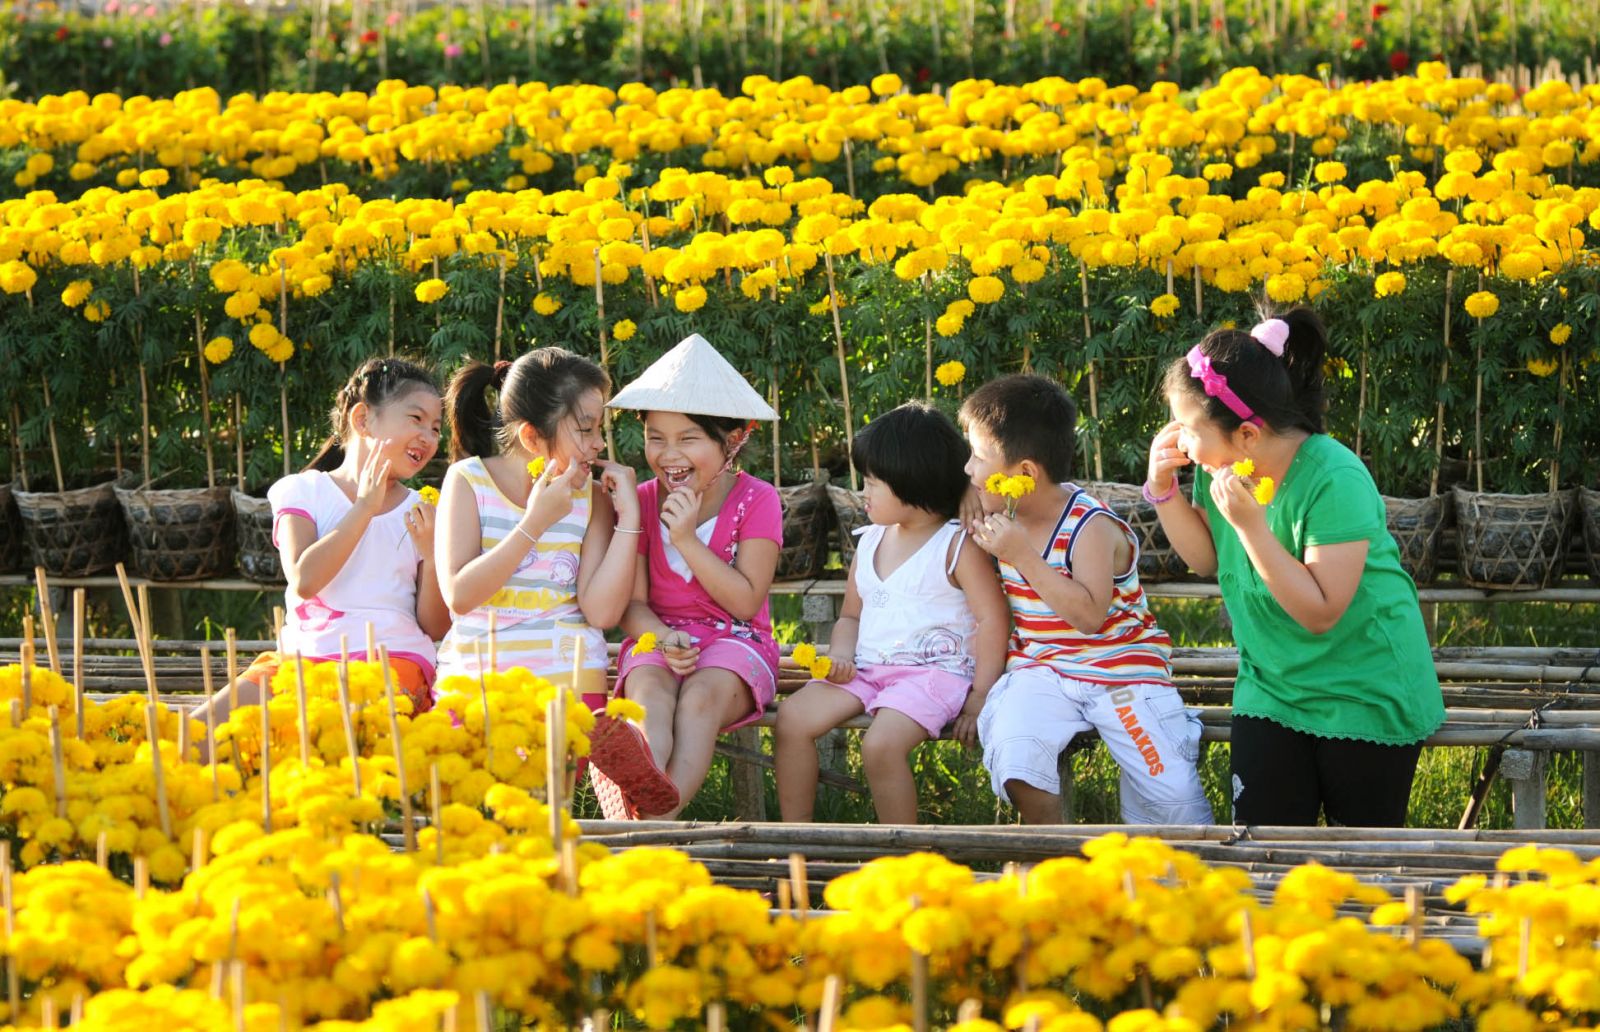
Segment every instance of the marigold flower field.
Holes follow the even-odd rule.
[[[0,154],[22,156],[11,200],[0,201],[0,258],[8,411],[38,462],[53,419],[130,445],[139,434],[140,384],[116,369],[140,359],[152,399],[157,475],[196,469],[203,414],[224,428],[238,399],[250,481],[270,478],[321,435],[315,414],[350,364],[375,348],[419,352],[444,366],[551,340],[594,350],[621,381],[693,327],[713,338],[784,413],[780,455],[808,465],[811,440],[842,451],[844,428],[913,395],[935,395],[935,367],[957,360],[978,380],[1018,366],[1050,370],[1077,388],[1097,474],[1136,470],[1159,411],[1158,369],[1207,326],[1253,319],[1255,298],[1336,308],[1336,416],[1386,446],[1370,455],[1380,485],[1396,493],[1425,487],[1441,464],[1488,460],[1491,481],[1510,491],[1592,480],[1595,409],[1560,400],[1592,395],[1600,279],[1589,237],[1600,225],[1600,89],[1553,80],[1525,93],[1423,64],[1416,76],[1357,86],[1236,69],[1202,92],[1046,78],[1020,87],[960,82],[943,95],[909,93],[894,75],[836,92],[805,79],[748,78],[743,93],[579,86],[411,87],[391,81],[372,93],[221,97],[202,89],[168,100],[75,94],[0,103]],[[67,355],[89,359],[58,383],[47,406],[34,384]],[[69,433],[55,447],[81,450],[64,464],[81,469],[91,457]],[[1510,412],[1530,420],[1534,434],[1512,434]]]
[[[555,689],[520,672],[444,682],[438,706],[419,717],[394,709],[372,665],[354,662],[342,687],[337,663],[280,672],[267,719],[271,742],[263,761],[260,707],[242,706],[229,717],[214,766],[181,749],[202,732],[163,706],[130,698],[78,708],[70,684],[44,668],[0,670],[0,697],[13,716],[0,730],[0,816],[12,1028],[47,1028],[73,1014],[79,1027],[266,1028],[572,1027],[603,1012],[630,1027],[790,1028],[825,1011],[833,1028],[902,1029],[921,1019],[962,1031],[1032,1027],[1083,1032],[1220,1027],[1421,1029],[1468,1021],[1492,1030],[1583,1027],[1600,1007],[1600,970],[1592,942],[1600,930],[1600,870],[1559,849],[1517,848],[1499,858],[1500,875],[1463,877],[1445,896],[1475,915],[1490,948],[1476,965],[1442,942],[1416,937],[1414,907],[1347,874],[1310,864],[1292,871],[1263,899],[1241,870],[1212,866],[1155,840],[1108,835],[1071,857],[992,877],[927,854],[877,860],[828,884],[823,911],[773,909],[770,899],[715,884],[704,867],[669,849],[607,850],[580,842],[571,818],[546,806],[546,743],[557,742],[563,773],[586,748],[591,715],[571,696],[561,737],[544,724]],[[414,845],[398,849],[378,835],[409,807],[424,817]]]

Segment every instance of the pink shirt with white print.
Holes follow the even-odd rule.
[[[435,667],[435,644],[417,622],[417,580],[422,557],[406,528],[405,516],[421,499],[411,490],[400,506],[373,518],[346,563],[323,589],[311,598],[302,598],[291,589],[286,592],[286,613],[278,648],[286,657],[299,653],[307,659],[338,659],[341,635],[347,638],[351,658],[365,658],[367,624],[372,624],[377,643],[386,647],[390,655],[417,663],[431,683]],[[282,519],[293,514],[314,523],[317,539],[331,532],[354,505],[327,472],[309,470],[279,480],[267,491],[273,514],[273,539],[277,545]]]

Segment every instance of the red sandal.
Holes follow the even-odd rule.
[[[591,747],[589,758],[593,772],[601,773],[621,791],[635,811],[650,814],[666,813],[678,808],[680,801],[679,792],[671,780],[656,764],[648,743],[638,728],[628,721],[601,714],[590,735]],[[599,785],[592,772],[591,783]]]
[[[601,772],[598,767],[589,766],[590,783],[605,819],[616,821],[635,821],[639,819],[638,811],[630,802],[617,784]]]

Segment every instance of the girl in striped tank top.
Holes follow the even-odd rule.
[[[610,385],[608,375],[595,362],[557,347],[543,347],[492,367],[476,361],[458,372],[447,392],[453,462],[442,487],[437,545],[442,593],[456,620],[439,649],[440,676],[475,676],[490,661],[489,630],[495,627],[494,669],[522,668],[580,694],[593,711],[603,711],[607,693],[607,646],[601,629],[617,625],[630,600],[641,522],[634,470],[602,459],[604,408]],[[678,801],[670,780],[654,766],[642,733],[631,725],[601,716],[591,736],[591,761],[603,770],[616,769],[665,809]],[[498,392],[499,414],[492,413],[486,395],[491,387]],[[544,459],[543,473],[531,476],[530,461]]]
[[[1077,409],[1061,386],[1043,377],[1015,374],[984,385],[965,402],[960,415],[973,451],[966,470],[978,486],[995,474],[1031,477],[1037,488],[1011,503],[985,491],[986,516],[972,526],[973,541],[997,559],[1014,626],[1005,672],[984,701],[977,728],[995,793],[1013,803],[1029,823],[1056,823],[1062,820],[1058,757],[1078,732],[1097,731],[1121,769],[1122,816],[1127,823],[1208,824],[1213,817],[1197,773],[1200,721],[1185,708],[1170,679],[1170,639],[1151,615],[1137,575],[1138,544],[1130,527],[1070,481]]]

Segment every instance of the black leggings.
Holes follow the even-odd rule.
[[[1317,824],[1319,812],[1325,812],[1328,824],[1358,827],[1400,827],[1405,825],[1410,791],[1422,745],[1387,745],[1355,740],[1326,738],[1296,731],[1268,719],[1235,715],[1231,723],[1231,750],[1233,818],[1235,824],[1308,826]]]

